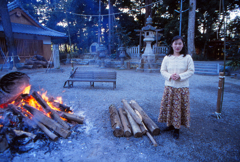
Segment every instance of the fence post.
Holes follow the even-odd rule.
[[[219,75],[219,79],[218,90],[217,105],[216,111],[215,113],[217,117],[217,119],[221,118],[221,108],[222,102],[223,88],[224,78],[225,80],[224,72],[220,72]]]

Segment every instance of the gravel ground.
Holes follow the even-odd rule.
[[[104,161],[102,162],[117,161],[123,162],[132,161],[153,161],[151,162],[160,161],[240,161],[240,140],[239,136],[240,128],[240,123],[239,119],[240,113],[240,108],[238,99],[240,98],[240,80],[227,77],[226,80],[223,106],[221,119],[213,118],[216,108],[218,85],[218,76],[193,75],[190,79],[191,126],[189,129],[182,127],[180,130],[180,138],[177,140],[173,139],[172,132],[163,132],[162,130],[160,135],[154,137],[158,144],[155,148],[146,135],[140,138],[129,137],[129,138],[124,137],[118,138],[114,136],[112,131],[108,109],[111,104],[115,104],[117,108],[122,107],[121,99],[126,99],[127,101],[136,100],[138,103],[160,128],[161,130],[165,128],[166,124],[157,122],[159,111],[160,103],[164,88],[164,80],[159,73],[143,73],[132,70],[101,69],[94,65],[90,66],[79,66],[77,70],[94,70],[117,71],[117,87],[114,91],[112,83],[95,83],[95,87],[91,88],[89,82],[85,83],[74,83],[74,87],[69,89],[63,87],[64,82],[69,76],[71,69],[70,65],[61,66],[64,72],[55,72],[45,73],[45,69],[33,70],[22,70],[30,76],[30,82],[32,86],[32,90],[39,90],[43,89],[48,91],[48,96],[62,96],[64,104],[71,106],[75,113],[80,115],[85,116],[85,123],[77,126],[72,129],[72,133],[70,137],[66,139],[62,138],[55,142],[51,142],[49,145],[42,148],[37,148],[26,153],[14,156],[11,161],[15,162],[22,161],[28,162],[53,161],[66,161],[77,162],[82,161],[87,162]],[[0,155],[0,161],[10,161],[9,151],[5,151],[5,153]]]

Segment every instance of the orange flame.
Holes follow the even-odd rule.
[[[29,94],[30,93],[31,85],[27,86],[23,91],[22,94]]]

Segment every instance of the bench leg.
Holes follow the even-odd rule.
[[[113,89],[116,89],[116,82],[113,82]]]
[[[64,84],[63,88],[66,88],[66,84],[69,82],[67,80]]]
[[[93,87],[94,87],[94,82],[90,82],[90,86]]]
[[[68,84],[69,89],[71,87],[73,87],[73,81],[69,81]]]

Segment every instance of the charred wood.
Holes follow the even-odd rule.
[[[5,136],[6,135],[0,135],[0,152],[3,152],[9,147],[8,142]]]
[[[32,133],[23,131],[21,130],[13,130],[13,132],[14,132],[16,136],[23,136],[24,135],[33,139],[35,139],[36,135]]]

